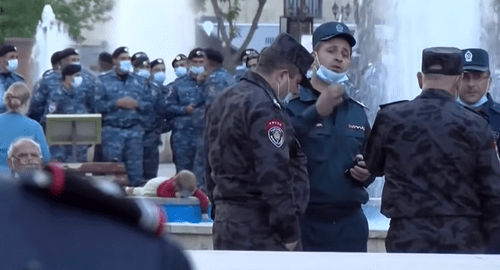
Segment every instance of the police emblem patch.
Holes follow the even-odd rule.
[[[343,32],[343,26],[339,24],[336,26],[336,30],[339,32]]]
[[[50,104],[48,109],[49,113],[53,113],[55,112],[57,108],[55,103],[52,103]]]
[[[465,54],[465,61],[467,62],[471,62],[473,57],[473,54],[469,51],[468,50]]]
[[[268,135],[268,137],[272,144],[279,148],[283,145],[284,141],[284,135],[285,137],[284,130],[284,125],[282,121],[278,120],[271,120],[266,124],[266,128]]]

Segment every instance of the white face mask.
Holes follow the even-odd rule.
[[[83,80],[82,76],[78,76],[74,77],[72,82],[71,83],[72,87],[74,88],[78,87],[82,84]]]
[[[320,65],[319,69],[316,72],[317,77],[327,84],[334,84],[343,82],[348,80],[347,73],[348,72],[338,73],[328,69],[322,65],[321,64],[318,58],[316,58],[318,62]]]
[[[186,67],[178,66],[180,67],[175,68],[175,70],[174,70],[177,77],[180,77],[186,74],[187,72],[187,71]]]
[[[12,59],[8,60],[7,70],[10,72],[13,72],[17,70],[18,66],[18,59]]]
[[[132,71],[133,69],[133,67],[130,60],[124,60],[119,63],[119,67],[120,71],[125,72],[123,73],[128,73]]]
[[[190,68],[190,72],[196,75],[202,74],[205,71],[204,66],[194,67],[194,66]]]

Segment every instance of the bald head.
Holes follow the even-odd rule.
[[[10,145],[8,152],[8,165],[13,171],[18,172],[29,170],[41,169],[42,165],[42,158],[41,148],[39,144],[33,140],[29,138],[19,138]]]
[[[187,197],[192,196],[196,189],[197,181],[196,176],[191,172],[187,170],[183,170],[174,176],[175,181],[174,184],[176,193],[176,197]]]
[[[426,74],[419,72],[417,75],[419,85],[422,90],[429,89],[439,89],[447,91],[455,97],[458,95],[458,91],[460,87],[462,79],[462,75],[447,75],[430,73]]]
[[[16,112],[25,115],[29,108],[31,93],[26,84],[22,82],[16,82],[11,85],[4,94],[4,102],[9,112]]]

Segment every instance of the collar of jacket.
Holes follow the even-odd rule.
[[[488,100],[482,107],[482,110],[489,114],[490,113],[489,111],[491,110],[497,113],[498,114],[500,114],[500,104],[494,101],[489,92],[486,95],[486,96]]]
[[[316,101],[317,100],[319,95],[320,95],[320,92],[314,89],[314,90],[301,86],[300,86],[298,91],[299,97],[300,100],[306,102]],[[351,99],[351,98],[347,92],[345,90],[342,97],[345,100]]]
[[[439,89],[435,89],[429,88],[430,89],[425,89],[421,92],[422,93],[415,98],[432,98],[445,99],[453,101],[455,100],[451,93],[448,92],[444,90]]]
[[[258,86],[264,90],[269,96],[275,105],[281,109],[284,109],[284,106],[274,92],[274,91],[268,82],[261,76],[258,73],[250,71],[247,71],[243,76],[241,80],[245,80]]]

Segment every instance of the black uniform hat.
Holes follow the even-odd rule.
[[[66,48],[68,49],[63,49],[65,50],[60,51],[59,55],[59,59],[63,59],[71,55],[79,55],[78,51],[76,49],[72,48]]]
[[[463,71],[463,64],[464,58],[461,51],[457,48],[451,47],[433,47],[424,49],[422,55],[422,73],[427,74],[432,73],[436,74],[449,75],[460,75]]]
[[[157,58],[159,59],[156,59],[150,62],[150,67],[153,68],[157,65],[163,64],[164,65],[165,63],[163,59],[161,58]],[[187,60],[187,57],[186,58]]]
[[[463,58],[464,63],[463,68],[464,71],[469,71],[488,72],[489,70],[489,57],[488,52],[482,49],[481,49],[469,48],[471,49],[466,49],[462,50]]]
[[[136,58],[132,63],[134,67],[138,67],[142,65],[146,65],[145,66],[149,65],[149,58],[145,56],[141,56],[141,57]]]
[[[197,57],[206,57],[206,55],[203,49],[201,48],[196,48],[192,50],[189,54],[188,59],[191,59]]]
[[[183,54],[178,54],[174,59],[172,62],[172,67],[174,67],[175,63],[182,60],[188,60],[188,57]]]
[[[204,50],[206,54],[206,58],[211,61],[215,62],[219,64],[222,64],[224,60],[224,58],[222,54],[219,51],[209,48],[205,49]]]
[[[51,57],[51,64],[54,66],[55,65],[61,60],[60,55],[60,51],[56,51],[58,52],[53,53]]]
[[[112,55],[113,58],[116,58],[123,53],[129,53],[129,51],[128,47],[119,47],[116,49],[115,50]]]
[[[355,47],[356,41],[352,35],[349,28],[345,24],[337,22],[329,22],[321,25],[314,31],[313,36],[313,48],[321,41],[325,41],[336,37],[340,37],[345,39],[349,43],[351,47]]]
[[[259,54],[257,53],[259,52],[254,49],[250,48],[245,50],[241,53],[240,58],[240,60],[243,61],[243,58],[246,56],[248,56],[253,53]]]
[[[283,34],[278,35],[274,41],[266,50],[271,50],[275,52],[284,58],[293,63],[298,67],[300,72],[302,75],[302,81],[299,83],[303,86],[308,88],[313,89],[313,88],[306,76],[307,72],[314,60],[313,56],[299,43],[291,36],[285,33],[281,33]]]
[[[149,58],[148,55],[144,52],[136,52],[138,53],[134,53],[131,58],[131,62],[134,63],[134,61],[138,59],[139,58],[147,58],[149,62]]]
[[[67,65],[62,71],[63,79],[67,76],[70,76],[76,73],[81,71],[82,68],[81,65],[69,64],[71,65]]]
[[[15,46],[11,45],[5,45],[0,48],[0,57],[1,57],[10,52],[17,52],[17,48]]]
[[[101,52],[99,55],[99,56],[98,60],[106,63],[113,64],[112,59],[113,59],[112,55],[107,52]]]

